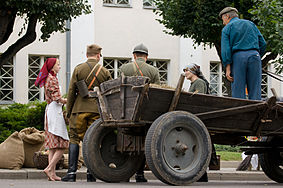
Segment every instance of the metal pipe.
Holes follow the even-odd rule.
[[[68,91],[70,79],[71,73],[70,74],[71,68],[71,33],[70,28],[71,30],[71,25],[70,20],[67,20],[66,25],[66,26],[69,31],[66,32],[66,91]]]

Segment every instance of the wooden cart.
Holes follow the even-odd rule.
[[[116,182],[127,181],[140,167],[145,156],[149,168],[158,179],[165,183],[173,185],[187,185],[198,180],[206,171],[212,155],[212,144],[235,145],[244,147],[247,154],[259,154],[260,163],[263,170],[268,177],[277,182],[283,182],[283,103],[277,102],[275,96],[270,98],[266,101],[255,101],[201,94],[197,94],[181,91],[184,78],[182,75],[176,89],[157,88],[150,86],[148,78],[144,77],[123,77],[102,83],[99,89],[95,87],[95,92],[90,92],[90,97],[97,97],[101,118],[95,121],[86,132],[83,143],[83,156],[87,167],[94,176],[105,182]],[[255,142],[246,141],[245,136],[262,136],[261,141]]]

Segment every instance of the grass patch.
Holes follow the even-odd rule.
[[[220,157],[220,160],[227,161],[242,161],[241,154],[240,152],[236,152],[220,151],[215,152],[222,157]]]

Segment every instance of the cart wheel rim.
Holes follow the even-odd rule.
[[[162,143],[163,152],[163,156],[164,160],[171,169],[175,171],[180,173],[185,172],[183,173],[190,171],[195,168],[197,164],[199,164],[200,157],[203,146],[201,142],[200,136],[193,128],[181,123],[178,123],[168,131]]]

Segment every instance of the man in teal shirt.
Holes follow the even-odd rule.
[[[249,99],[256,100],[261,100],[261,75],[262,71],[261,58],[265,53],[266,43],[263,37],[258,29],[254,23],[250,21],[238,18],[238,9],[231,7],[226,7],[218,14],[222,19],[225,26],[222,31],[221,42],[221,50],[222,62],[226,70],[226,76],[229,81],[232,82],[232,97],[241,98],[246,98],[246,94],[245,89],[247,87]]]

